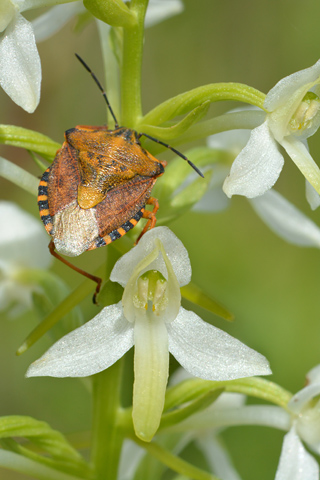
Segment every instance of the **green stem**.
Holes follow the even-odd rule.
[[[146,443],[135,438],[134,439],[135,442],[153,456],[168,467],[178,473],[186,476],[195,480],[218,480],[217,477],[196,467],[176,456],[156,443]]]
[[[100,41],[103,57],[105,78],[105,82],[107,91],[108,99],[117,119],[120,117],[120,103],[119,80],[119,72],[117,60],[110,46],[110,26],[102,22],[97,22]],[[113,129],[114,125],[114,121],[110,114],[108,107],[107,109],[108,127]]]
[[[131,128],[135,128],[138,120],[142,115],[141,98],[141,77],[142,57],[144,34],[144,19],[148,3],[148,0],[132,0],[130,4],[130,10],[135,13],[137,20],[135,25],[124,28],[123,47],[123,65],[121,73],[121,100],[122,108],[121,123],[127,127]]]
[[[120,391],[123,361],[121,359],[109,368],[93,376],[93,413],[92,442],[92,460],[96,475],[94,480],[116,480],[118,469],[122,445],[124,439],[123,434],[118,427],[118,414],[120,406]]]

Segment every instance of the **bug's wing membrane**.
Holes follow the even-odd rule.
[[[96,206],[96,217],[98,222],[99,234],[102,238],[103,237],[132,219],[145,205],[156,179],[147,177],[137,176],[125,184],[111,190],[100,204]]]
[[[48,188],[48,192],[50,200],[49,207],[50,215],[52,216],[64,209],[68,205],[77,199],[78,185],[80,181],[80,176],[77,158],[77,152],[65,142],[62,147],[58,152],[56,157],[50,169]]]

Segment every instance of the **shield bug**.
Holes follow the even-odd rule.
[[[158,177],[164,173],[166,162],[158,160],[141,146],[140,138],[144,136],[170,149],[185,160],[202,176],[201,172],[182,154],[168,145],[144,133],[138,133],[130,128],[120,127],[103,88],[95,75],[84,61],[76,54],[78,59],[91,75],[101,91],[116,126],[112,131],[105,126],[77,126],[65,131],[65,139],[52,164],[42,175],[38,192],[38,202],[41,220],[52,239],[49,245],[50,253],[67,265],[96,282],[97,286],[94,298],[100,289],[102,279],[80,269],[59,255],[77,256],[84,252],[106,245],[121,237],[134,227],[142,217],[148,220],[138,239],[150,228],[156,225],[156,213],[159,206],[157,200],[151,196],[151,191]],[[152,211],[146,209],[145,205],[153,205]]]

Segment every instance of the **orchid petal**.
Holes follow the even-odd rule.
[[[32,21],[32,24],[34,31],[35,38],[37,42],[43,41],[57,33],[65,25],[77,14],[85,10],[83,3],[78,1],[72,3],[57,5],[52,8]]]
[[[52,6],[59,4],[73,2],[77,0],[15,0],[16,2],[19,1],[20,5],[19,6],[20,13],[27,10],[45,7],[49,7]]]
[[[178,316],[175,321],[167,325],[169,340],[169,350],[181,365],[190,373],[195,376],[203,379],[219,381],[220,380],[229,380],[257,375],[267,375],[271,373],[268,362],[266,358],[224,332],[208,324],[200,319],[195,313],[186,310],[181,307]]]
[[[110,276],[111,281],[120,283],[123,287],[127,284],[137,264],[141,261],[155,249],[155,239],[158,238],[162,243],[180,286],[183,286],[189,283],[191,278],[191,267],[188,253],[182,243],[173,233],[168,227],[156,227],[143,235],[137,246],[132,249],[118,260],[113,269]],[[152,263],[148,264],[148,269],[159,270],[167,280],[168,274],[167,269],[162,254],[160,254]],[[144,273],[147,269],[142,269],[140,275]]]
[[[31,24],[19,14],[10,23],[0,41],[0,85],[12,99],[15,103],[31,114],[36,108],[39,102],[40,97],[41,69],[40,61]]]
[[[278,193],[274,190],[270,190],[263,195],[249,201],[258,214],[271,230],[288,242],[301,246],[311,246],[320,248],[320,228],[293,205]]]
[[[228,207],[230,203],[229,199],[223,191],[222,186],[223,182],[227,176],[228,172],[228,168],[223,165],[216,165],[212,166],[212,174],[210,183],[207,192],[203,196],[200,201],[195,204],[192,210],[198,212],[217,212],[222,210]]]
[[[318,166],[314,161],[307,148],[303,142],[293,136],[289,136],[291,137],[286,137],[282,140],[281,144],[296,165],[308,181],[315,189],[320,194],[320,170]]]
[[[320,196],[319,194],[310,183],[306,180],[306,198],[312,210],[313,210],[317,209],[320,205]]]
[[[301,438],[309,445],[312,450],[319,454],[320,452],[320,438],[319,431],[320,424],[319,407],[320,381],[320,364],[307,373],[307,386],[298,392],[293,396],[288,404],[288,408],[297,415],[296,429]]]
[[[318,60],[312,67],[296,72],[280,80],[267,94],[264,106],[268,111],[272,111],[289,104],[290,106],[299,104],[310,88],[320,81],[320,60]],[[289,117],[290,119],[294,112],[293,110]]]
[[[119,467],[119,471],[118,478],[121,480],[132,480],[140,462],[145,455],[145,451],[135,443],[131,440],[125,439],[122,447]]]
[[[290,400],[288,404],[288,408],[293,412],[299,414],[304,407],[315,397],[320,394],[320,383],[315,383],[305,387],[294,395]]]
[[[221,410],[227,410],[231,408],[239,408],[244,406],[246,402],[246,395],[238,393],[230,392],[224,392],[217,398],[210,408],[213,408]]]
[[[16,266],[20,268],[46,268],[50,265],[52,261],[51,257],[48,253],[48,237],[44,231],[41,223],[34,217],[13,203],[8,201],[0,201],[0,223],[1,227],[0,240],[0,260],[2,264],[11,265],[13,269]]]
[[[320,365],[317,365],[308,372],[306,376],[308,385],[320,383]]]
[[[209,466],[211,471],[220,477],[226,480],[241,480],[241,478],[235,469],[233,465],[230,457],[226,448],[224,448],[220,441],[213,436],[208,436],[201,438],[196,439],[196,444],[199,446],[200,450],[204,455]]]
[[[282,169],[284,161],[283,157],[278,150],[277,145],[269,130],[267,121],[260,126],[254,129],[246,146],[237,157],[233,163],[229,175],[224,182],[223,189],[227,196],[230,197],[235,194],[244,195],[249,198],[252,198],[261,195],[271,188],[277,180]]]
[[[136,435],[141,439],[145,441],[151,441],[159,426],[164,404],[166,387],[168,379],[169,367],[168,336],[164,322],[153,314],[152,310],[148,309],[144,315],[137,316],[134,327],[135,354],[134,355],[134,368],[135,376],[133,394],[133,410],[132,414],[134,427]]]
[[[133,345],[133,329],[130,323],[123,317],[121,303],[120,301],[118,304],[106,307],[96,316],[90,321],[81,327],[73,331],[54,344],[44,355],[30,366],[27,372],[26,376],[80,377],[89,376],[104,370],[113,364],[127,352]]]
[[[167,295],[168,303],[162,315],[159,313],[159,318],[163,318],[167,324],[168,323],[174,321],[178,314],[181,303],[181,293],[179,284],[171,263],[168,258],[167,254],[160,240],[156,238],[155,242],[162,254],[162,256],[166,266],[168,278],[167,281],[167,286],[166,288],[168,293]]]
[[[157,246],[137,264],[133,270],[132,274],[127,283],[125,287],[122,299],[123,309],[125,318],[130,322],[134,322],[136,315],[136,308],[133,303],[133,299],[137,292],[137,279],[141,276],[142,272],[147,270],[149,265],[155,260],[156,260],[159,254],[159,250]],[[113,279],[112,273],[111,271],[110,281],[118,281]],[[116,267],[120,259],[119,259],[114,268]]]
[[[161,22],[166,19],[177,14],[181,13],[184,9],[183,4],[180,0],[150,0],[145,19],[145,27],[150,27],[156,24]]]
[[[16,286],[12,280],[2,280],[0,283],[0,311],[5,311],[13,300],[14,300],[16,295],[18,295],[19,296],[19,300],[20,302],[20,289],[17,290]],[[30,302],[28,302],[28,307],[30,304]]]
[[[0,4],[0,32],[3,32],[7,27],[10,23],[16,14],[17,14],[18,10],[17,6],[10,0],[3,0]]]
[[[319,466],[312,456],[306,451],[293,427],[286,435],[285,435],[278,468],[276,474],[275,480],[319,480]]]
[[[236,157],[245,146],[249,140],[250,136],[250,131],[245,129],[239,129],[237,130],[225,131],[212,135],[208,137],[207,142],[208,147],[213,149],[220,150],[227,150]],[[227,113],[235,112],[235,109]],[[241,110],[244,114],[247,110]]]

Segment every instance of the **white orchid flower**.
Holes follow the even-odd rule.
[[[301,247],[313,247],[320,248],[320,228],[303,213],[287,200],[279,193],[271,189],[257,198],[248,199],[251,205],[263,221],[274,233],[288,242]],[[227,174],[227,167],[223,165],[218,164],[212,166],[213,172],[211,183],[208,190],[201,200],[195,205],[194,210],[205,212],[214,212],[226,207],[229,201],[221,187],[224,179]],[[234,130],[213,135],[208,138],[208,147],[220,150],[226,150],[236,156],[241,150],[249,139],[249,132],[246,130]]]
[[[184,6],[181,0],[150,0],[148,6],[145,19],[145,26],[150,27],[163,21],[164,20],[182,12],[184,8]]]
[[[56,5],[32,21],[32,26],[34,31],[35,39],[37,43],[45,40],[49,38],[55,34],[67,24],[73,17],[86,11],[82,1],[66,0],[71,3],[65,3],[58,5]]]
[[[279,144],[283,147],[308,181],[319,194],[320,190],[320,171],[318,166],[312,158],[306,145],[306,138],[314,134],[320,125],[320,100],[318,95],[320,90],[320,60],[311,67],[293,74],[281,80],[270,90],[265,99],[264,106],[268,113],[263,124],[254,129],[247,144],[234,161],[230,171],[230,175],[226,178],[223,188],[228,197],[237,194],[252,198],[262,195],[274,185],[280,174],[285,160],[279,150]]]
[[[61,3],[65,3],[73,0],[1,0],[0,9],[0,85],[12,99],[15,103],[31,114],[36,108],[39,102],[40,96],[41,74],[41,67],[40,60],[36,45],[32,24],[23,17],[22,13],[27,10]],[[56,17],[48,18],[50,23],[55,23]]]
[[[24,271],[31,269],[45,269],[50,265],[51,261],[50,255],[48,255],[48,242],[46,234],[43,229],[41,224],[31,215],[20,208],[12,202],[0,201],[0,223],[1,227],[0,234],[0,311],[3,311],[11,307],[11,315],[19,313],[26,308],[31,308],[32,304],[32,292],[38,287],[34,284],[24,281]]]
[[[311,450],[320,455],[320,365],[318,365],[307,374],[307,386],[294,395],[288,403],[288,408],[292,415],[292,426],[290,430],[286,435],[284,439],[280,460],[276,475],[276,480],[319,480],[319,466],[315,459],[307,452],[302,443],[303,440]]]
[[[256,212],[268,227],[276,234],[288,242],[301,247],[313,247],[320,248],[320,228],[311,220],[291,203],[276,191],[272,189],[261,196],[250,200],[252,206]]]
[[[135,349],[134,362],[133,421],[136,435],[147,442],[151,440],[159,425],[164,403],[164,398],[168,377],[170,351],[180,364],[192,375],[209,380],[228,380],[256,375],[266,375],[271,373],[266,358],[243,344],[226,333],[202,321],[196,314],[181,307],[180,287],[189,283],[191,276],[191,267],[187,251],[178,238],[166,227],[158,227],[148,232],[143,236],[138,245],[118,260],[109,278],[125,287],[122,301],[117,304],[106,307],[93,319],[80,328],[72,332],[56,343],[38,360],[29,367],[27,376],[81,377],[95,374],[109,367],[120,358],[134,345]]]

